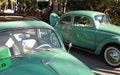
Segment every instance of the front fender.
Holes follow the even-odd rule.
[[[113,37],[103,40],[97,47],[95,51],[95,54],[98,55],[102,52],[102,48],[107,44],[111,43],[115,43],[120,45],[120,37],[118,36],[114,36],[116,37]]]

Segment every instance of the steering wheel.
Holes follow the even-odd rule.
[[[48,44],[43,44],[39,46],[35,49],[46,48],[53,48]]]

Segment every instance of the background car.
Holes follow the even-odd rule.
[[[95,75],[88,67],[76,58],[67,52],[62,41],[54,29],[48,24],[42,21],[33,20],[28,18],[27,19],[27,20],[14,21],[0,22],[0,75]]]
[[[82,50],[86,50],[93,53],[97,55],[103,54],[105,61],[110,65],[114,67],[116,67],[120,65],[120,27],[116,26],[112,24],[111,23],[109,17],[103,13],[94,11],[90,11],[84,10],[86,11],[74,11],[68,12],[60,16],[56,15],[58,14],[52,13],[50,15],[50,23],[58,32],[65,43],[71,43],[77,47],[78,46]]]

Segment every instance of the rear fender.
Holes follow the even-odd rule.
[[[110,43],[115,43],[120,45],[120,41],[119,43],[120,39],[120,37],[113,37],[106,39],[101,42],[97,47],[95,51],[95,54],[98,55],[101,53],[104,46]]]

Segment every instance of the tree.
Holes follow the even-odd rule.
[[[109,17],[110,16],[112,23],[119,25],[120,25],[120,17],[119,19],[120,11],[120,5],[119,7],[120,3],[120,0],[69,0],[68,3],[68,8],[71,10],[89,10],[98,11],[106,13],[108,13]]]

